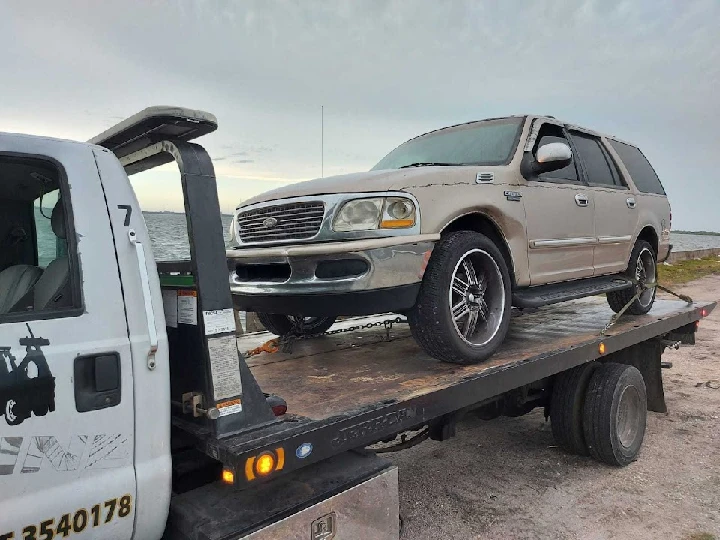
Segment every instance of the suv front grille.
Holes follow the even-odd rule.
[[[320,201],[310,201],[268,206],[239,213],[237,217],[239,239],[243,242],[268,242],[307,239],[316,235],[320,229],[324,215],[324,203]]]

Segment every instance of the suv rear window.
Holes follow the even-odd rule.
[[[611,144],[620,157],[631,176],[634,183],[640,192],[666,195],[663,187],[656,173],[648,161],[639,149],[630,145],[613,140],[609,140]]]

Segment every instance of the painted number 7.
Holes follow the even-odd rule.
[[[132,212],[132,207],[129,205],[118,205],[118,209],[123,210],[125,210],[126,213],[124,221],[124,226],[129,226]]]

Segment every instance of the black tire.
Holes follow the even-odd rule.
[[[643,240],[638,240],[632,250],[629,264],[625,274],[632,279],[638,279],[642,282],[649,281],[655,281],[657,277],[657,255],[651,245],[647,242]],[[630,288],[619,291],[611,292],[607,294],[607,301],[612,310],[617,313],[633,298],[638,291],[638,285]],[[652,307],[655,298],[656,288],[646,290],[646,294],[635,300],[626,311],[631,314],[640,315],[649,312]],[[637,272],[639,258],[641,264],[645,265],[651,262],[652,270],[652,277],[647,275],[638,277]]]
[[[599,366],[592,375],[586,394],[583,418],[584,435],[589,453],[594,459],[614,466],[625,466],[636,460],[643,441],[646,426],[647,410],[646,387],[642,376],[638,369],[633,366],[614,363],[606,363]]]
[[[312,317],[292,316],[276,314],[257,313],[257,317],[266,329],[270,332],[276,335],[281,336],[292,334],[297,335],[310,335],[324,333],[334,324],[336,317]]]
[[[441,361],[462,364],[477,363],[490,357],[502,343],[509,327],[511,311],[511,290],[509,273],[504,259],[500,251],[490,239],[481,234],[468,231],[458,231],[443,237],[434,248],[425,273],[415,306],[408,313],[408,320],[413,337],[428,354]],[[452,286],[456,278],[461,278],[463,269],[459,267],[466,259],[472,266],[472,280],[466,272],[467,286],[460,298],[465,300],[467,320],[463,323],[464,329],[462,337],[458,324],[458,316],[453,317],[451,303],[453,295],[457,289]],[[479,269],[482,280],[475,274]],[[470,322],[474,310],[474,322]]]
[[[552,431],[556,444],[569,453],[584,456],[589,455],[583,430],[583,412],[586,393],[591,377],[599,365],[595,362],[590,362],[559,374],[555,377],[550,406],[550,415]]]
[[[46,404],[45,406],[40,406],[36,408],[32,409],[35,416],[45,416],[49,412],[49,408]]]

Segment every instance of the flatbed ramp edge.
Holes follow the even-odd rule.
[[[197,448],[225,463],[235,464],[240,485],[244,480],[242,472],[248,459],[264,451],[284,450],[283,474],[353,449],[361,448],[515,389],[601,357],[610,359],[632,346],[653,341],[659,349],[655,376],[661,377],[659,357],[664,347],[658,339],[674,332],[694,332],[693,324],[714,309],[715,302],[688,303],[658,299],[649,315],[623,317],[604,336],[599,333],[612,315],[603,298],[588,298],[546,308],[514,318],[506,342],[492,358],[481,364],[464,366],[439,362],[425,355],[413,341],[406,325],[395,325],[387,338],[384,328],[373,328],[295,342],[291,353],[260,354],[249,359],[247,364],[263,391],[279,395],[288,402],[288,413],[283,421],[220,439],[179,421],[184,429],[195,432]],[[258,337],[251,334],[238,339],[238,348],[242,351],[257,345]],[[653,396],[648,389],[649,410]],[[313,450],[302,455],[300,447]]]

